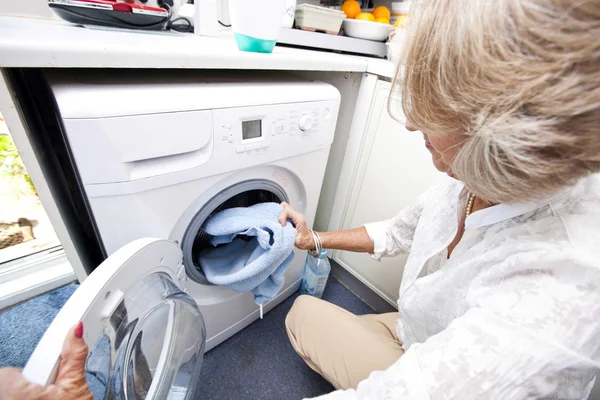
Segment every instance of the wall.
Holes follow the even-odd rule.
[[[22,16],[49,19],[58,19],[48,6],[47,0],[0,0],[0,15]]]

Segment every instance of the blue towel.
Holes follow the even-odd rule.
[[[233,208],[220,211],[204,223],[203,228],[211,237],[211,244],[217,248],[204,249],[199,255],[200,264],[208,281],[216,285],[224,286],[239,292],[252,291],[256,304],[262,305],[277,295],[284,283],[284,273],[293,258],[293,251],[296,234],[296,230],[289,221],[283,228],[277,219],[283,207],[276,203],[262,203],[246,208]],[[252,237],[249,241],[242,239],[239,235]]]

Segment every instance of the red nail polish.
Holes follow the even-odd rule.
[[[75,329],[75,336],[80,339],[83,337],[83,322],[79,322]]]

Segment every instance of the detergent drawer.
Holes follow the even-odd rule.
[[[81,177],[84,184],[112,183],[130,181],[187,170],[205,164],[211,158],[213,149],[213,133],[212,110],[197,111],[101,118],[91,118],[65,119],[64,124],[71,149]]]

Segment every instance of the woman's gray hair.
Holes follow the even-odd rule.
[[[404,113],[413,125],[429,135],[442,135],[452,132],[465,134],[460,150],[451,165],[452,173],[476,195],[494,203],[526,201],[552,194],[586,175],[600,170],[600,0],[421,0],[410,15],[404,59],[405,68],[398,70]]]

